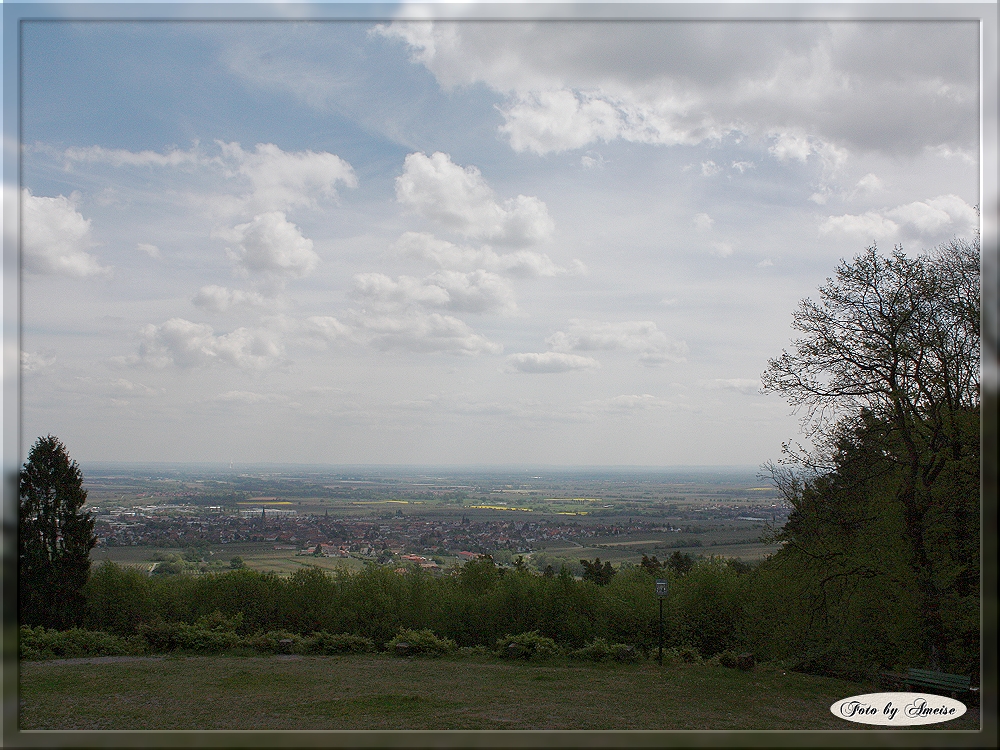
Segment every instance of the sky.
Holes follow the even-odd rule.
[[[628,466],[751,466],[780,458],[782,442],[801,438],[798,418],[779,394],[760,394],[760,373],[793,341],[792,313],[836,268],[871,245],[915,254],[956,237],[971,238],[979,221],[979,30],[977,22],[666,21],[662,22],[47,22],[25,22],[22,32],[22,421],[25,447],[39,435],[57,434],[76,460],[350,464]]]

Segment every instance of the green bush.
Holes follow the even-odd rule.
[[[574,658],[595,661],[602,661],[611,655],[611,649],[605,638],[596,638],[582,648],[571,651],[570,656]]]
[[[611,656],[615,661],[626,663],[634,663],[645,657],[643,652],[633,646],[628,644],[617,643],[610,646]]]
[[[686,663],[700,663],[702,660],[700,653],[695,647],[688,646],[677,649],[677,655],[680,660]]]
[[[569,654],[572,658],[595,661],[602,661],[610,658],[618,662],[631,663],[637,662],[644,655],[632,645],[621,643],[609,644],[604,638],[596,638],[591,642],[579,649],[574,650]]]
[[[537,630],[515,635],[509,635],[497,640],[496,651],[502,658],[521,658],[525,659],[540,658],[538,659],[559,655],[563,652],[553,639],[540,635]]]
[[[731,651],[725,651],[718,654],[718,661],[721,666],[732,669],[736,669],[738,665],[737,655]]]
[[[242,621],[240,614],[232,618],[227,618],[217,611],[212,614],[198,619],[194,624],[179,622],[165,622],[143,623],[139,628],[139,633],[145,640],[151,652],[165,652],[179,650],[207,653],[218,653],[241,646],[241,639],[235,631]]]
[[[274,654],[288,654],[302,652],[305,640],[301,635],[282,630],[273,630],[255,634],[247,637],[242,641],[242,645],[263,653]]]
[[[457,648],[456,642],[448,638],[440,638],[429,629],[416,630],[408,629],[400,629],[399,633],[386,645],[388,649],[402,655],[417,654],[437,656],[454,652]],[[400,648],[404,643],[407,649]]]
[[[369,653],[375,651],[375,644],[371,639],[346,633],[340,634],[332,634],[324,631],[313,633],[309,636],[303,638],[299,646],[301,653],[310,654],[329,655],[345,653]]]
[[[104,656],[134,655],[142,653],[144,644],[139,638],[127,639],[108,633],[75,628],[64,631],[49,629],[39,626],[35,628],[23,626],[19,629],[19,658],[27,660],[38,660],[56,658],[74,658]]]
[[[700,663],[703,661],[701,656],[696,648],[689,646],[681,646],[664,649],[664,658],[670,662],[693,663]]]

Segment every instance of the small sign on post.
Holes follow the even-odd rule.
[[[659,603],[659,635],[658,662],[662,667],[663,639],[663,601],[668,595],[668,579],[656,579],[656,593]]]

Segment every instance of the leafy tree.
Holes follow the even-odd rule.
[[[651,559],[646,555],[644,553],[640,562],[640,567],[654,577],[658,577],[662,574],[663,568],[663,563],[659,562],[655,554]]]
[[[583,580],[590,581],[602,586],[609,583],[616,572],[609,560],[602,564],[599,556],[592,562],[581,558],[580,563],[584,567]]]
[[[79,625],[84,617],[86,601],[82,591],[88,579],[90,568],[89,554],[96,541],[93,532],[94,522],[89,513],[81,512],[87,496],[82,484],[83,478],[79,466],[70,459],[65,447],[56,437],[50,435],[38,439],[32,447],[19,476],[18,592],[19,624],[62,629]]]
[[[694,566],[695,562],[689,553],[682,553],[678,550],[675,550],[665,563],[679,576],[684,575],[691,571]]]
[[[793,327],[804,335],[794,342],[794,350],[771,360],[761,380],[766,391],[781,393],[793,406],[806,408],[802,424],[816,447],[811,453],[785,446],[790,462],[766,467],[795,509],[781,537],[790,551],[817,569],[824,600],[837,587],[857,591],[857,581],[889,574],[892,564],[865,554],[866,540],[875,526],[906,543],[902,555],[916,591],[924,657],[933,664],[955,650],[954,608],[967,607],[953,597],[978,598],[980,353],[980,245],[978,235],[972,243],[957,239],[912,259],[899,250],[885,258],[874,248],[838,266],[835,277],[819,288],[820,301],[803,300],[794,314]]]

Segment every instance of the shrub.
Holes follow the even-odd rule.
[[[371,639],[351,634],[333,634],[323,631],[314,633],[302,639],[299,648],[301,653],[329,655],[344,653],[367,653],[375,651],[375,644]]]
[[[509,635],[497,640],[496,651],[502,658],[521,658],[526,659],[551,657],[563,653],[558,645],[550,638],[540,635],[537,630],[515,635]]]
[[[212,614],[198,619],[194,625],[182,622],[166,622],[144,623],[139,626],[139,633],[145,640],[150,650],[156,652],[183,650],[207,653],[217,653],[241,646],[241,638],[234,632],[242,621],[242,617],[238,614],[232,618],[226,618],[217,611]]]
[[[732,669],[737,668],[737,656],[731,651],[725,651],[718,654],[718,661],[721,666]]]
[[[644,657],[643,653],[632,645],[617,643],[610,646],[611,657],[616,661],[624,663],[633,663],[637,662]]]
[[[38,660],[54,658],[75,658],[101,656],[113,656],[138,654],[143,652],[143,642],[138,639],[127,639],[108,633],[75,628],[64,631],[49,629],[39,626],[35,628],[23,626],[19,630],[19,658],[27,660]]]
[[[240,645],[241,639],[235,632],[222,630],[213,630],[197,625],[181,624],[177,634],[177,644],[179,649],[207,653],[217,653],[231,649]]]
[[[596,661],[602,661],[611,655],[611,649],[605,639],[601,638],[596,638],[582,648],[572,651],[570,655],[574,658]]]
[[[401,628],[399,632],[387,645],[388,649],[401,655],[418,654],[437,656],[454,652],[457,648],[456,642],[448,638],[440,638],[429,629],[415,630]],[[404,644],[406,648],[401,648]]]
[[[271,630],[273,631],[260,632],[243,639],[243,645],[263,653],[280,654],[289,654],[302,651],[305,639],[297,634],[282,630]]]
[[[636,662],[644,655],[632,645],[622,643],[608,644],[604,638],[595,638],[592,642],[570,653],[573,658],[597,661],[601,661],[611,658],[618,662],[629,663]]]
[[[700,653],[694,647],[688,646],[684,646],[677,650],[677,657],[682,661],[686,663],[699,663],[702,661]]]

